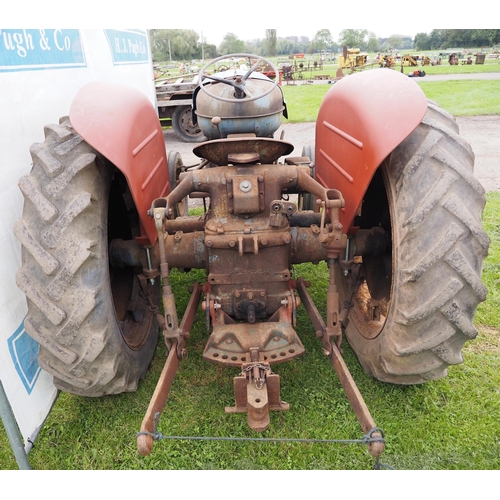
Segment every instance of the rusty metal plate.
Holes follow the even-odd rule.
[[[193,149],[193,153],[199,157],[206,159],[214,164],[223,166],[232,163],[236,163],[237,159],[251,158],[255,161],[256,157],[258,163],[265,164],[270,164],[282,157],[290,154],[293,150],[294,146],[287,142],[275,139],[267,138],[251,138],[247,137],[241,137],[222,139],[209,141],[202,143]],[[232,161],[229,161],[230,156]]]
[[[259,353],[263,361],[273,364],[285,362],[304,354],[305,350],[294,328],[286,322],[263,322],[252,324],[243,323],[223,325],[214,325],[213,331],[203,354],[205,360],[224,365],[238,367],[249,361],[248,354],[253,346],[259,346]]]

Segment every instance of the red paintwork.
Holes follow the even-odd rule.
[[[326,95],[321,105],[316,124],[315,164],[316,168],[316,179],[326,187],[340,190],[346,202],[345,208],[340,215],[340,219],[346,231],[351,227],[357,210],[376,170],[389,153],[409,135],[421,122],[427,110],[427,100],[422,90],[413,80],[396,71],[388,69],[375,69],[347,76],[333,85]]]
[[[80,90],[71,104],[70,113],[70,121],[77,133],[89,144],[118,168],[126,176],[141,222],[141,243],[154,243],[158,237],[154,222],[147,214],[153,200],[167,195],[170,191],[169,178],[164,139],[157,113],[151,103],[144,94],[133,88],[122,85],[100,82],[94,82],[87,85]]]

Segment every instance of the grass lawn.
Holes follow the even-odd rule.
[[[418,83],[428,98],[435,101],[442,107],[455,116],[468,116],[490,114],[500,114],[500,80],[466,80],[462,81],[456,80],[452,80],[440,82],[425,82],[425,77],[418,80]]]
[[[477,339],[464,347],[465,363],[450,368],[448,378],[418,386],[395,386],[378,382],[364,373],[348,345],[344,342],[345,360],[376,422],[385,432],[388,443],[381,462],[397,469],[500,469],[500,339],[500,301],[499,292],[500,233],[497,222],[500,211],[500,192],[490,192],[483,221],[492,242],[490,254],[485,263],[484,280],[490,291],[487,301],[480,305],[476,320],[480,333]],[[165,349],[160,340],[150,371],[136,393],[89,399],[61,393],[29,457],[34,469],[369,469],[374,464],[364,445],[344,444],[249,443],[245,442],[166,440],[156,443],[151,456],[144,458],[137,454],[135,436],[163,365]],[[299,309],[298,326],[307,351],[304,357],[275,368],[282,378],[282,397],[292,405],[288,412],[271,414],[271,426],[265,436],[277,438],[360,439],[361,431],[335,373],[324,356],[305,312]],[[233,405],[232,378],[237,372],[202,362],[201,356],[206,340],[204,321],[200,311],[189,344],[189,358],[182,362],[159,425],[159,432],[174,436],[220,436],[249,437],[258,436],[247,428],[245,415],[226,415],[223,407]],[[325,305],[321,296],[327,281],[325,265],[301,264],[296,271],[312,281],[319,307],[324,311]],[[173,271],[172,281],[181,312],[187,303],[187,286],[203,276],[199,271],[187,274]],[[0,469],[17,467],[6,446],[0,450]],[[7,444],[5,436],[1,435],[2,444]]]
[[[414,80],[422,89],[427,97],[436,102],[442,107],[455,116],[490,115],[500,114],[500,80],[450,80],[438,82],[425,82],[425,77]],[[319,107],[324,96],[332,86],[332,84],[298,85],[284,85],[282,87],[288,110],[288,123],[312,122],[316,120]]]
[[[464,346],[464,364],[451,367],[447,378],[417,386],[395,386],[378,382],[364,373],[348,344],[344,341],[344,358],[376,422],[385,431],[387,443],[381,462],[396,469],[418,469],[495,470],[500,468],[500,279],[500,192],[489,192],[487,198],[483,224],[491,240],[490,253],[485,262],[483,280],[490,291],[487,300],[479,306],[475,322],[479,332],[478,338]],[[216,441],[166,440],[156,443],[151,455],[145,458],[137,455],[136,435],[164,363],[165,347],[161,338],[151,368],[136,392],[95,399],[84,398],[61,393],[29,456],[33,469],[95,470],[232,469],[371,469],[373,462],[364,445],[348,444],[287,443]],[[272,369],[281,375],[282,398],[290,404],[290,411],[271,414],[271,426],[264,436],[273,438],[360,439],[362,432],[333,369],[325,357],[305,311],[299,308],[297,329],[306,348],[306,356]],[[238,372],[203,362],[201,357],[207,336],[203,313],[199,311],[188,345],[189,358],[182,361],[159,425],[159,432],[172,436],[258,437],[246,425],[246,415],[225,415],[224,407],[233,405],[233,378]],[[473,97],[480,103],[473,114],[498,114],[500,110],[496,95],[500,94],[500,82],[476,81],[471,88],[468,82],[456,82],[447,93],[441,83],[419,83],[428,97],[435,100],[448,110],[454,100],[464,106],[463,97],[478,88],[493,98],[480,99],[480,90]],[[330,85],[285,86],[283,88],[292,121],[314,121],[319,103]],[[294,272],[311,281],[319,309],[325,311],[324,294],[327,280],[326,265],[301,264]],[[171,281],[181,314],[188,301],[187,287],[194,281],[203,279],[203,272],[181,273],[173,270]],[[0,469],[17,469],[4,429],[0,423]]]

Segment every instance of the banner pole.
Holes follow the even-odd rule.
[[[5,392],[1,380],[0,383],[0,415],[4,426],[15,457],[20,470],[31,470],[31,468],[21,438],[15,418]]]

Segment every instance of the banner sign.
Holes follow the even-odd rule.
[[[22,264],[21,245],[14,234],[13,226],[22,216],[24,199],[18,184],[20,178],[30,172],[33,160],[30,154],[31,144],[44,142],[44,127],[49,124],[57,124],[60,118],[68,115],[73,98],[81,88],[90,82],[103,81],[129,85],[146,95],[154,107],[156,103],[153,69],[147,30],[0,29],[0,85],[1,89],[0,152],[0,184],[2,188],[0,199],[0,300],[0,379],[26,447],[37,434],[56,398],[57,391],[53,383],[53,377],[38,366],[39,345],[25,332],[24,322],[27,312],[26,298],[16,285],[15,274]]]
[[[149,62],[148,44],[146,36],[146,32],[127,30],[104,30],[111,50],[114,65],[136,63],[145,63]]]
[[[27,394],[31,394],[37,380],[41,372],[37,359],[39,348],[39,344],[27,334],[24,328],[24,319],[23,322],[12,336],[7,339],[10,354],[14,363],[15,369],[20,379],[23,384]]]
[[[87,66],[84,54],[79,30],[70,29],[0,29],[0,71],[10,71],[83,67]]]

